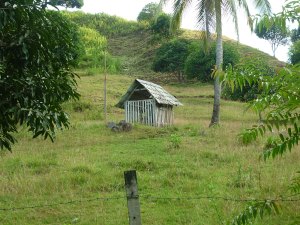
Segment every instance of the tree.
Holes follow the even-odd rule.
[[[293,43],[299,40],[300,40],[300,27],[299,25],[298,29],[295,29],[291,30],[291,40]]]
[[[281,45],[286,45],[288,42],[289,37],[289,33],[288,30],[277,25],[271,21],[267,21],[266,17],[264,19],[260,21],[256,24],[255,31],[256,35],[260,38],[267,40],[271,45],[272,50],[274,58],[277,48]]]
[[[80,8],[82,7],[84,3],[83,4],[83,0],[54,0],[46,1],[41,0],[37,1],[37,2],[41,1],[39,2],[44,2],[43,4],[47,6],[47,5],[51,5],[56,7],[57,6],[62,6],[68,8]]]
[[[284,68],[278,71],[275,76],[264,76],[259,67],[248,65],[229,69],[226,73],[225,82],[230,86],[243,89],[245,85],[255,85],[259,87],[260,93],[254,101],[250,102],[249,108],[254,109],[257,113],[264,112],[264,119],[259,124],[255,125],[251,128],[244,130],[240,135],[243,142],[247,144],[254,141],[260,136],[270,135],[271,136],[275,135],[279,136],[261,153],[261,158],[265,160],[281,156],[285,153],[292,150],[299,143],[300,137],[300,116],[299,112],[300,102],[300,82],[299,78],[300,74],[300,70],[296,67]],[[232,225],[253,224],[252,221],[257,217],[261,217],[266,214],[278,213],[279,203],[282,198],[287,199],[290,195],[294,196],[300,194],[300,175],[290,185],[290,194],[282,193],[278,193],[278,197],[273,199],[268,199],[257,201],[251,204],[232,221]]]
[[[203,38],[209,41],[211,33],[211,29],[215,28],[216,34],[216,64],[215,68],[214,95],[214,100],[213,111],[210,126],[217,124],[219,124],[220,118],[220,101],[221,93],[220,74],[222,73],[223,55],[222,28],[222,16],[227,14],[232,16],[237,31],[238,31],[237,18],[237,5],[243,9],[248,17],[248,21],[250,21],[250,13],[246,1],[242,1],[238,0],[237,1],[227,0],[197,0],[198,20],[200,25],[201,24],[205,31]],[[191,0],[175,0],[174,3],[174,13],[172,23],[172,28],[179,28],[183,12],[192,2]],[[268,0],[255,0],[256,7],[264,11],[270,12],[270,5]],[[162,5],[169,0],[161,0],[160,5]]]
[[[145,21],[150,23],[154,22],[157,16],[158,10],[158,4],[153,2],[151,2],[144,6],[144,7],[137,17],[137,21]]]
[[[159,72],[170,72],[175,73],[179,81],[183,81],[184,79],[183,70],[184,72],[184,64],[189,52],[188,49],[189,43],[187,40],[183,39],[175,39],[165,44],[164,44],[157,50],[155,59],[153,65],[153,67],[154,71]]]
[[[61,129],[69,126],[68,116],[62,109],[61,104],[70,99],[77,99],[79,95],[76,90],[76,75],[71,71],[71,67],[77,65],[78,53],[78,34],[73,24],[64,18],[60,13],[53,11],[49,11],[45,9],[46,3],[43,1],[27,1],[25,6],[21,0],[8,0],[4,3],[0,3],[0,74],[0,149],[11,149],[11,145],[16,141],[14,134],[17,130],[18,125],[25,125],[33,133],[33,137],[42,136],[46,139],[48,137],[53,140],[56,129]],[[76,1],[59,1],[58,3],[68,5]]]
[[[287,68],[283,68],[277,72],[276,76],[262,76],[260,70],[256,67],[250,66],[242,68],[231,68],[226,72],[224,82],[233,87],[242,87],[248,84],[256,84],[260,87],[261,93],[256,100],[249,105],[258,112],[265,111],[265,118],[262,123],[255,125],[251,128],[247,129],[240,135],[245,142],[255,141],[260,136],[272,135],[276,134],[278,138],[268,148],[264,150],[261,156],[264,160],[281,156],[290,151],[299,144],[300,136],[300,116],[299,112],[300,104],[300,68],[296,65]],[[254,219],[273,213],[277,214],[279,210],[278,204],[286,193],[278,193],[279,198],[272,199],[268,199],[250,204],[247,208],[232,220],[232,225],[240,225],[251,224]],[[285,4],[282,12],[274,15],[262,15],[284,29],[288,21],[297,21],[300,26],[300,16],[299,12],[300,6],[300,1],[292,1]],[[291,193],[291,197],[300,195],[300,177],[299,174],[293,180],[287,191]],[[287,202],[293,202],[292,198]]]

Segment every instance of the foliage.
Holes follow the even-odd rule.
[[[79,29],[82,43],[83,47],[83,54],[80,59],[79,63],[79,67],[91,70],[96,69],[99,71],[104,72],[104,71],[112,73],[118,73],[121,68],[121,64],[119,60],[111,56],[107,51],[107,39],[103,36],[99,34],[96,30],[90,28],[84,27],[80,27]]]
[[[299,40],[300,40],[300,26],[296,29],[291,30],[291,40],[293,43]]]
[[[271,45],[273,56],[275,56],[275,53],[279,45],[285,45],[288,43],[289,33],[287,29],[282,27],[281,27],[272,21],[267,18],[263,18],[262,20],[257,23],[254,31],[259,38],[262,38],[268,41]]]
[[[223,89],[222,96],[224,99],[228,99],[236,101],[237,100],[241,101],[246,102],[256,99],[261,92],[261,91],[257,84],[253,84],[251,85],[247,83],[243,86],[239,88],[234,88],[231,86],[225,84],[224,88]],[[255,68],[259,71],[262,76],[274,76],[275,74],[275,70],[272,65],[271,67],[269,64],[265,59],[261,58],[257,59],[258,58],[250,58],[250,57],[245,60],[241,63],[236,65],[234,69],[237,73],[241,74],[245,73],[246,68]]]
[[[300,67],[296,65],[280,69],[275,76],[271,77],[267,76],[262,76],[261,71],[257,68],[246,67],[243,73],[238,75],[238,72],[230,68],[227,72],[225,80],[231,87],[237,86],[242,87],[246,84],[250,84],[257,83],[262,92],[258,98],[249,105],[258,112],[266,111],[266,118],[263,123],[250,129],[247,129],[243,135],[251,137],[252,140],[256,140],[259,135],[266,135],[267,129],[271,131],[275,128],[278,130],[278,135],[280,141],[276,143],[273,147],[264,151],[263,158],[266,159],[272,156],[273,158],[284,153],[288,150],[291,151],[293,146],[297,145],[300,138],[300,127],[299,129],[300,116],[298,111],[300,104],[300,78]],[[286,21],[293,20],[300,22],[299,12],[300,6],[300,2],[294,1],[287,1],[283,8],[283,11],[270,17],[269,15],[264,15],[265,18],[273,24],[285,26]],[[286,130],[286,134],[279,131]]]
[[[184,63],[187,57],[188,53],[188,51],[189,41],[185,39],[175,39],[164,44],[157,50],[153,65],[153,67],[154,71],[159,72],[170,72],[175,73],[180,81],[184,80],[183,73],[184,67]]]
[[[297,27],[299,28],[291,30],[291,37],[292,45],[290,46],[289,53],[289,59],[292,64],[295,64],[300,63],[300,26]]]
[[[252,101],[250,105],[256,112],[265,112],[265,118],[262,123],[255,125],[251,128],[244,131],[240,136],[247,143],[255,141],[258,137],[266,135],[268,130],[273,133],[277,130],[278,138],[269,139],[269,143],[266,145],[261,157],[265,160],[271,157],[275,158],[276,157],[282,155],[287,151],[291,151],[294,146],[298,145],[300,137],[300,130],[299,126],[300,122],[300,116],[298,112],[300,104],[300,85],[299,81],[300,71],[299,67],[294,66],[289,68],[284,68],[278,71],[275,76],[264,76],[259,68],[247,66],[242,72],[230,68],[226,73],[225,82],[233,88],[236,86],[242,88],[246,85],[257,85],[261,92],[258,96],[256,100]],[[277,200],[269,201],[270,205],[266,205],[258,202],[252,204],[238,216],[235,219],[232,224],[248,224],[259,215],[261,218],[265,211],[269,214],[275,211],[278,214],[278,210],[275,206]],[[298,178],[295,178],[291,186],[291,190],[298,194],[300,183]]]
[[[103,13],[95,14],[91,14],[78,11],[74,12],[64,11],[63,14],[67,16],[70,20],[77,24],[77,25],[87,27],[93,29],[97,31],[102,35],[109,37],[117,35],[123,35],[128,34],[134,32],[140,31],[146,28],[147,25],[143,23],[139,23],[132,21],[128,21],[122,18],[114,16],[111,16]]]
[[[56,128],[61,129],[69,125],[67,114],[62,109],[61,104],[70,99],[77,99],[79,95],[76,90],[75,74],[71,71],[71,67],[77,65],[78,49],[77,45],[79,41],[77,32],[69,21],[68,21],[57,12],[44,10],[40,5],[33,4],[29,7],[18,6],[21,1],[10,1],[9,4],[0,3],[0,31],[0,36],[1,56],[0,63],[1,67],[0,76],[0,97],[1,101],[0,106],[1,110],[0,123],[0,148],[11,149],[11,144],[15,143],[14,133],[17,132],[17,124],[26,125],[33,134],[33,138],[41,135],[45,138],[49,137],[53,140]]]
[[[159,9],[159,5],[156,3],[153,2],[146,4],[142,10],[139,14],[137,18],[137,21],[142,22],[140,21],[145,21],[149,23],[150,24],[154,22],[157,16]]]
[[[190,49],[190,53],[186,60],[185,67],[185,72],[188,78],[196,78],[201,81],[204,82],[212,81],[213,79],[211,75],[215,65],[216,51],[216,44],[212,44],[211,48],[207,51],[205,51],[204,46],[196,42],[191,45]],[[237,50],[235,45],[225,41],[223,48],[223,70],[229,65],[234,65],[239,62],[240,56]]]
[[[243,225],[252,224],[252,221],[259,217],[262,219],[266,214],[269,215],[273,213],[271,212],[275,212],[277,214],[279,213],[279,209],[275,201],[269,200],[265,200],[267,201],[255,202],[253,203],[248,206],[240,215],[236,216],[232,222],[231,221],[231,225]]]
[[[154,35],[158,35],[159,37],[168,38],[171,36],[170,29],[171,20],[171,16],[163,13],[164,14],[159,15],[155,21],[151,26],[151,30],[153,31]]]
[[[292,64],[295,64],[300,63],[300,38],[299,40],[295,42],[290,46],[289,53],[289,59]]]
[[[15,8],[19,6],[20,7],[37,7],[41,9],[45,9],[47,6],[51,6],[55,8],[57,8],[57,6],[62,6],[68,8],[80,8],[84,5],[83,0],[51,0],[47,1],[43,0],[29,0],[25,1],[15,0],[8,0],[4,2],[3,3],[5,7],[12,6],[16,7]]]
[[[55,6],[63,6],[67,8],[81,8],[84,4],[83,0],[51,0],[47,3]]]
[[[227,72],[226,77],[226,81],[231,87],[238,86],[242,87],[246,84],[252,85],[253,84],[257,84],[259,88],[262,92],[255,101],[251,102],[251,107],[255,109],[255,111],[260,112],[264,111],[267,109],[271,108],[271,110],[267,111],[264,123],[247,130],[242,135],[248,139],[255,140],[260,135],[265,135],[268,129],[271,133],[275,127],[277,129],[280,140],[274,147],[264,151],[263,158],[266,159],[272,156],[273,158],[279,155],[281,155],[288,150],[290,151],[293,146],[297,145],[300,135],[299,123],[300,119],[297,109],[299,107],[300,103],[299,95],[300,91],[299,79],[300,71],[298,67],[284,68],[277,72],[276,76],[263,76],[258,68],[252,67],[248,67],[241,73],[231,68]],[[287,131],[286,135],[279,131],[284,127]]]
[[[300,171],[298,171],[296,176],[293,178],[292,182],[289,187],[290,192],[294,194],[300,194]]]

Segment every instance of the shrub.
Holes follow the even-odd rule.
[[[83,67],[98,67],[102,64],[104,53],[107,47],[107,39],[103,36],[99,34],[96,30],[89,28],[85,27],[81,27],[79,28],[82,44],[84,49],[83,52],[84,52],[82,57],[81,60],[80,66]]]
[[[297,29],[293,29],[291,32],[291,40],[293,43],[299,40],[300,40],[300,25]]]
[[[162,38],[169,38],[171,36],[170,29],[171,20],[171,16],[167,14],[161,14],[152,25],[151,28],[151,29],[155,35],[157,35]]]
[[[205,52],[202,44],[196,42],[191,45],[190,49],[190,53],[186,61],[184,70],[187,77],[191,79],[196,78],[203,82],[207,82],[213,80],[211,74],[215,64],[216,54],[216,44],[214,43],[208,51],[209,52]],[[240,57],[238,52],[233,44],[224,41],[223,50],[224,50],[223,57],[223,70],[228,64],[234,65],[238,63]]]
[[[289,51],[289,58],[291,63],[294,64],[300,63],[300,40],[299,40],[295,42],[294,42],[290,48]]]
[[[143,23],[139,23],[134,21],[128,21],[122,18],[115,16],[111,16],[103,13],[93,14],[86,13],[78,11],[74,12],[63,11],[63,14],[76,24],[80,26],[84,26],[89,28],[94,29],[104,36],[108,37],[116,35],[125,35],[131,33],[135,31],[138,31],[146,28],[147,24]]]
[[[96,30],[86,27],[79,27],[81,39],[81,43],[83,47],[83,52],[79,64],[80,68],[88,68],[88,74],[91,75],[98,72],[105,72],[105,59],[106,61],[106,71],[110,73],[118,73],[121,69],[121,61],[116,58],[112,56],[106,51],[107,47],[107,38],[99,34]]]
[[[153,65],[153,70],[157,72],[171,72],[176,74],[179,81],[182,81],[184,78],[183,73],[184,67],[184,63],[188,55],[189,41],[184,39],[175,39],[171,41],[164,44],[157,50]]]

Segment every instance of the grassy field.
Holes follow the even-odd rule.
[[[14,147],[12,153],[1,151],[0,164],[0,208],[22,208],[27,206],[52,205],[47,207],[0,211],[0,224],[10,225],[55,224],[59,225],[76,224],[86,225],[91,224],[111,225],[128,224],[123,172],[132,169],[137,169],[143,224],[156,225],[168,224],[211,225],[226,224],[248,204],[244,202],[235,202],[218,199],[179,199],[175,200],[151,198],[148,196],[163,197],[223,196],[240,199],[249,198],[272,198],[284,193],[288,195],[287,188],[299,166],[300,156],[299,147],[281,158],[264,162],[258,159],[264,145],[262,138],[257,142],[248,146],[243,146],[236,136],[243,128],[251,126],[258,118],[253,112],[245,112],[245,105],[238,102],[222,101],[221,126],[208,129],[212,107],[213,89],[211,85],[196,84],[169,84],[163,86],[177,97],[185,105],[175,109],[175,125],[167,128],[157,128],[135,125],[132,131],[127,133],[114,133],[107,129],[103,120],[103,74],[94,76],[82,76],[79,82],[79,90],[82,96],[79,102],[70,102],[64,106],[71,116],[71,129],[58,133],[54,143],[40,139],[32,139],[23,127],[17,136],[19,142]],[[127,76],[110,75],[108,79],[108,121],[118,121],[123,119],[123,110],[113,107],[135,78]],[[266,217],[263,221],[259,220],[255,224],[277,225],[286,224],[300,224],[300,203],[282,203],[282,213],[278,216]],[[96,197],[117,198],[104,200]],[[56,203],[67,203],[62,205]]]

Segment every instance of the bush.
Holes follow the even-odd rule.
[[[300,40],[300,25],[297,29],[293,29],[291,32],[291,40],[293,43],[299,40]]]
[[[201,81],[204,82],[212,81],[213,79],[211,76],[212,71],[214,68],[216,56],[216,44],[214,43],[208,51],[207,54],[204,50],[204,47],[197,42],[194,42],[190,47],[190,53],[186,60],[184,70],[187,77],[191,79],[196,78]],[[223,48],[224,51],[223,56],[223,69],[225,69],[229,64],[234,65],[238,63],[240,57],[238,52],[233,44],[224,41]]]
[[[137,31],[147,28],[147,24],[143,23],[138,23],[134,21],[128,21],[122,18],[114,16],[111,16],[103,13],[93,14],[86,13],[78,11],[74,12],[63,11],[63,14],[76,24],[80,26],[84,26],[89,28],[94,29],[100,33],[101,34],[107,37],[118,35],[124,35]]]
[[[161,14],[152,25],[151,28],[151,29],[155,35],[159,35],[162,38],[169,38],[171,36],[170,29],[171,20],[171,16],[167,14]]]
[[[121,69],[121,63],[118,59],[113,57],[106,51],[107,47],[107,38],[101,35],[95,30],[90,28],[84,27],[79,28],[80,31],[81,41],[83,48],[83,53],[80,60],[79,65],[82,68],[88,68],[88,74],[93,74],[95,70],[95,72],[105,72],[105,59],[106,61],[106,71],[110,73],[118,73]]]
[[[299,40],[295,42],[294,42],[290,48],[289,51],[289,58],[291,63],[294,64],[300,63],[300,40]]]
[[[157,50],[153,65],[153,70],[156,72],[171,72],[176,74],[179,81],[181,81],[184,79],[183,74],[184,67],[184,63],[187,57],[188,53],[189,45],[189,41],[184,39],[175,39],[171,41],[164,44]]]

